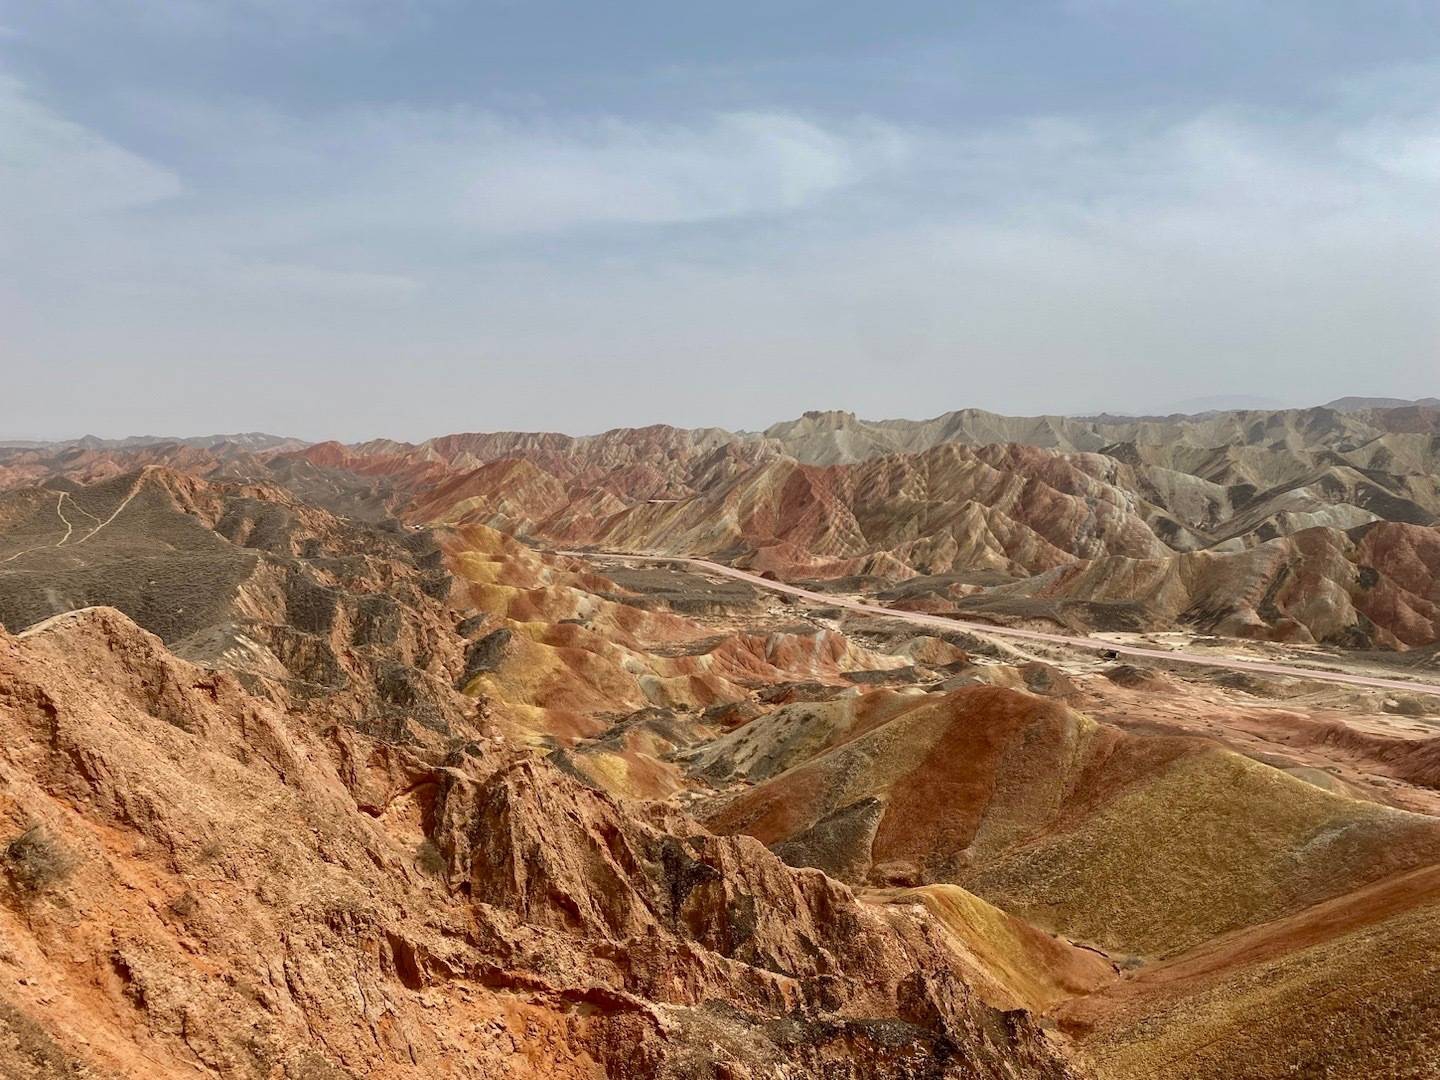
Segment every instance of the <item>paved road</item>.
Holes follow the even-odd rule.
[[[771,591],[795,596],[827,607],[840,607],[932,628],[967,629],[994,636],[1047,643],[1096,652],[1109,651],[1124,656],[1231,670],[1301,678],[1364,687],[1440,696],[1440,684],[1359,675],[1204,654],[1116,644],[1101,639],[998,626],[986,623],[923,613],[903,611],[842,597],[827,595],[700,558],[611,552],[560,551],[556,554],[582,558],[593,556],[636,561],[682,563],[702,571],[727,576]]]

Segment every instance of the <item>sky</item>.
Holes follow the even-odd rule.
[[[0,438],[266,431],[315,439],[416,438],[467,430],[591,431],[653,423],[754,429],[813,408],[842,408],[876,419],[975,407],[1015,414],[1161,411],[1228,396],[1302,406],[1349,394],[1414,397],[1440,393],[1440,4],[1424,0],[1128,0],[597,2],[522,0],[0,0]]]

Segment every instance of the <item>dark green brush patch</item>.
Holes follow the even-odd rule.
[[[48,834],[41,825],[32,825],[11,839],[4,849],[5,871],[16,891],[27,899],[60,887],[73,871],[73,860]]]

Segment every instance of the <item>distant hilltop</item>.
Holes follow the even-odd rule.
[[[0,439],[0,448],[19,449],[30,448],[100,450],[130,450],[158,446],[173,445],[201,449],[210,449],[226,446],[253,451],[296,449],[310,445],[311,441],[259,432],[248,432],[182,437],[146,435],[107,439],[92,435],[66,440],[16,439]]]
[[[1418,406],[1431,407],[1440,406],[1440,398],[1428,397],[1417,399],[1347,396],[1326,403],[1323,407],[1342,412],[1362,411],[1372,409],[1385,409]]]

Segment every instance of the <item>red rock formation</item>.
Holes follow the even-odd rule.
[[[1073,1071],[1024,1013],[1000,1013],[976,1001],[940,924],[910,908],[868,906],[819,872],[788,869],[753,839],[712,837],[674,813],[628,809],[531,759],[508,764],[504,748],[471,741],[445,754],[387,745],[248,695],[231,676],[190,666],[115,610],[91,609],[61,616],[19,637],[0,633],[0,707],[8,724],[0,769],[0,818],[9,841],[0,907],[1,1067],[8,1075],[165,1077],[194,1075],[647,1077],[777,1075],[781,1066],[810,1075],[858,1077],[1068,1077]]]

